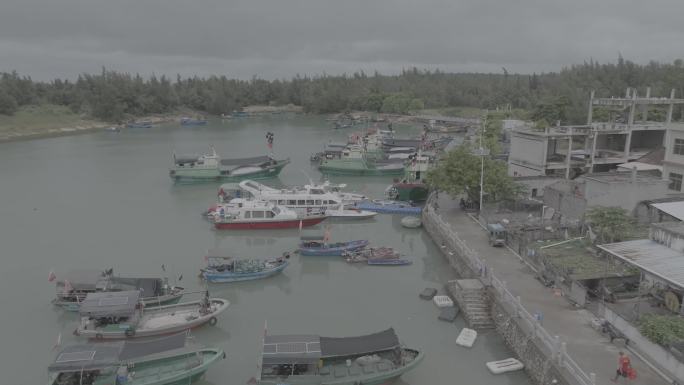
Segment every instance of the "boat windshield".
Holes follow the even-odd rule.
[[[272,211],[275,217],[277,215],[281,212],[280,208],[276,207],[274,207],[273,206]]]

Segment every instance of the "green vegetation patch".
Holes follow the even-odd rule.
[[[599,258],[591,251],[591,243],[584,239],[580,239],[541,249],[542,254],[554,270],[561,272],[574,279],[589,279],[600,278],[604,276],[626,276],[634,274],[635,272],[621,264],[607,263],[605,259]],[[549,241],[549,245],[556,243],[558,241]]]
[[[96,123],[92,121],[83,120],[80,115],[73,113],[68,107],[49,104],[36,106],[32,105],[20,107],[13,116],[0,115],[0,133],[27,133],[38,132],[53,129],[68,128]]]
[[[671,315],[658,315],[648,314],[643,316],[639,322],[639,329],[642,335],[646,336],[650,340],[661,345],[666,345],[684,340],[684,320],[682,317]]]

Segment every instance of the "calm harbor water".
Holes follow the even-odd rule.
[[[203,153],[211,143],[223,157],[244,157],[266,154],[265,132],[275,133],[275,155],[293,159],[278,178],[268,183],[303,184],[310,177],[318,181],[321,175],[310,165],[309,154],[320,150],[327,140],[343,141],[351,130],[334,130],[322,117],[276,116],[223,122],[214,119],[208,127],[180,127],[176,124],[148,129],[126,129],[119,133],[102,132],[66,137],[0,144],[0,295],[2,307],[0,370],[4,384],[36,385],[46,383],[46,368],[55,355],[52,348],[61,332],[63,345],[79,341],[72,334],[78,316],[51,307],[55,286],[47,281],[48,272],[54,270],[58,277],[70,269],[104,269],[112,267],[116,273],[155,276],[163,276],[162,263],[171,277],[184,276],[179,283],[191,290],[201,290],[204,284],[196,277],[208,247],[230,248],[236,256],[274,256],[296,248],[299,231],[217,231],[199,214],[215,201],[218,184],[174,185],[167,176],[173,153]],[[265,321],[270,333],[310,333],[331,336],[347,336],[370,333],[393,326],[403,344],[427,351],[424,362],[396,383],[416,385],[465,384],[522,385],[530,382],[522,372],[498,376],[490,375],[483,363],[512,355],[494,331],[483,333],[472,349],[459,348],[454,341],[464,323],[460,319],[454,324],[437,321],[437,309],[431,302],[420,300],[417,295],[424,287],[441,287],[441,282],[454,277],[449,266],[423,230],[401,228],[399,216],[379,215],[371,221],[331,222],[332,240],[367,238],[376,246],[393,246],[413,260],[413,266],[381,267],[350,265],[337,258],[293,256],[291,264],[281,275],[264,280],[209,286],[211,296],[227,298],[232,304],[215,327],[204,327],[192,332],[198,342],[224,348],[228,358],[210,369],[201,384],[243,384],[254,375]],[[331,179],[349,184],[350,189],[380,198],[391,178],[347,177]],[[401,136],[416,135],[418,131],[406,126],[397,128]]]

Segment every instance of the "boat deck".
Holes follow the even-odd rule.
[[[333,379],[338,380],[347,377],[356,377],[372,375],[379,373],[389,372],[391,370],[396,369],[396,365],[391,361],[386,359],[382,359],[378,362],[365,365],[361,365],[354,361],[352,363],[348,368],[345,363],[341,363],[332,365],[324,365],[319,371],[320,376],[324,378],[323,383],[327,382],[327,379]]]
[[[176,325],[182,325],[188,322],[199,318],[200,316],[198,307],[179,310],[172,313],[161,313],[146,315],[142,317],[138,327],[139,332],[140,331],[170,327]]]

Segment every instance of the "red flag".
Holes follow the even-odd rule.
[[[53,282],[56,278],[56,276],[54,272],[55,271],[50,271],[48,276],[48,280],[49,282]]]

